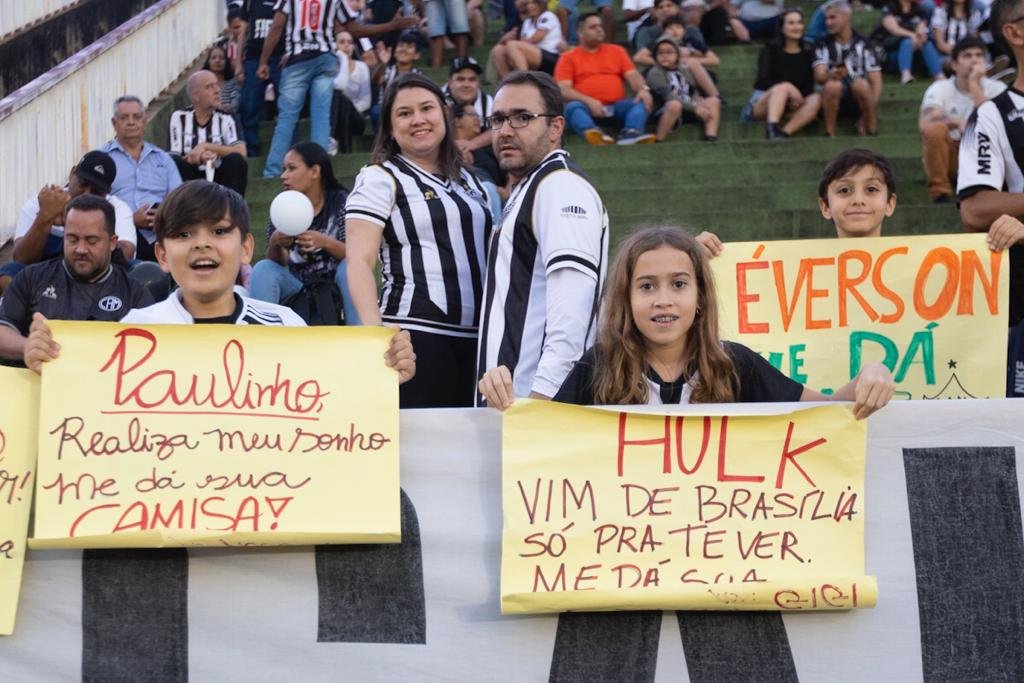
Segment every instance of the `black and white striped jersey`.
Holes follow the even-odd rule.
[[[405,328],[451,336],[476,339],[482,298],[487,240],[492,226],[485,189],[471,173],[463,169],[459,183],[423,170],[400,154],[389,161],[364,167],[359,174],[346,204],[346,217],[370,222],[384,228],[380,254],[383,282],[380,305],[383,321],[401,324]]]
[[[564,150],[555,150],[517,184],[510,196],[490,244],[478,357],[478,376],[502,364],[512,372],[516,397],[528,396],[531,391],[553,397],[576,360],[592,345],[595,336],[598,301],[606,269],[608,242],[608,217],[597,191]]]
[[[215,109],[212,115],[205,125],[198,125],[195,116],[195,111],[191,108],[183,110],[176,110],[171,115],[169,123],[169,153],[184,156],[201,143],[210,143],[218,145],[233,145],[239,141],[235,121],[232,115]]]
[[[336,19],[343,25],[358,17],[358,13],[352,10],[345,0],[279,0],[275,6],[275,12],[283,12],[287,18],[282,38],[285,42],[285,56],[289,64],[325,53],[334,51],[334,23]]]

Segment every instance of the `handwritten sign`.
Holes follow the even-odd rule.
[[[712,261],[720,296],[722,337],[743,343],[762,354],[789,377],[828,394],[850,381],[867,361],[882,361],[893,371],[898,397],[918,399],[1001,397],[1005,395],[1005,367],[1007,332],[1008,265],[1004,253],[987,250],[983,235],[954,235],[729,243],[723,254]]]
[[[0,635],[10,635],[13,631],[21,583],[34,480],[39,381],[37,376],[30,371],[0,366],[0,386],[4,387],[0,399]]]
[[[875,606],[877,591],[874,577],[864,576],[864,509],[863,490],[866,428],[842,405],[811,408],[785,415],[657,414],[619,411],[523,400],[505,412],[503,426],[503,498],[504,520],[501,586],[503,614],[612,609],[825,610]]]
[[[382,359],[392,331],[381,328],[283,328],[236,326],[166,326],[134,327],[115,324],[52,322],[53,337],[61,344],[60,358],[44,367],[41,394],[35,535],[31,547],[160,547],[164,546],[396,542],[400,540],[397,376]]]

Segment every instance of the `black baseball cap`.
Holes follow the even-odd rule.
[[[109,154],[99,150],[88,151],[80,160],[75,167],[75,174],[98,191],[109,195],[117,171],[116,166]]]
[[[466,69],[470,69],[474,71],[479,75],[482,75],[483,70],[479,63],[471,56],[465,57],[458,57],[453,60],[450,68],[449,75],[453,75],[459,71]]]

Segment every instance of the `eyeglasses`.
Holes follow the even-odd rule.
[[[541,118],[552,118],[560,115],[556,114],[537,114],[530,112],[520,112],[509,115],[494,115],[486,118],[485,121],[488,128],[500,130],[507,121],[512,129],[522,129],[529,125],[534,119]]]

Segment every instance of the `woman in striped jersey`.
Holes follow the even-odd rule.
[[[381,123],[374,147],[373,163],[361,169],[346,205],[349,290],[363,324],[391,324],[409,330],[419,363],[416,378],[400,387],[401,408],[472,406],[475,383],[475,359],[487,240],[492,226],[484,186],[461,164],[442,90],[421,74],[405,74],[389,85],[382,103]],[[373,271],[379,256],[383,285],[379,298]]]

